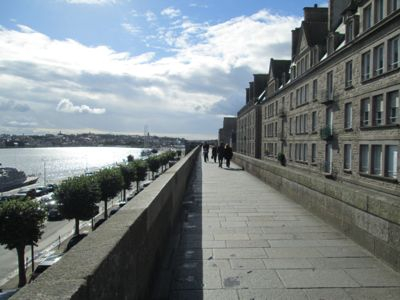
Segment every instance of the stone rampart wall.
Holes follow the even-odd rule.
[[[20,290],[12,299],[146,299],[149,294],[149,285],[156,265],[161,257],[176,218],[180,210],[188,179],[199,153],[199,146],[183,158],[127,204],[95,231],[91,233],[67,253],[63,257],[60,261],[45,272],[31,284]]]
[[[392,266],[395,270],[400,271],[400,198],[355,185],[339,182],[308,172],[282,166],[276,163],[263,161],[235,153],[233,161],[247,171],[262,180],[333,225],[372,253]]]

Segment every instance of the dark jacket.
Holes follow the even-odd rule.
[[[232,159],[233,154],[232,149],[230,146],[227,146],[225,149],[224,153],[224,157],[229,160]]]

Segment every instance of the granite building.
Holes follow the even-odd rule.
[[[288,168],[294,168],[312,174],[371,188],[396,195],[400,195],[399,175],[400,122],[399,103],[400,81],[400,0],[371,0],[367,1],[331,0],[328,8],[314,7],[304,8],[304,18],[300,26],[292,31],[291,60],[281,60],[271,59],[268,75],[262,75],[262,80],[256,83],[256,74],[246,91],[246,104],[238,113],[237,152],[267,161],[275,161],[283,157]]]

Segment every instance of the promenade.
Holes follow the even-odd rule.
[[[400,299],[400,274],[373,257],[370,253],[359,246],[337,230],[261,181],[232,164],[230,169],[220,168],[214,162],[204,163],[199,159],[186,194],[180,223],[171,237],[169,245],[152,289],[154,299],[345,299]]]

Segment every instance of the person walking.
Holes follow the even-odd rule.
[[[223,167],[222,166],[224,155],[225,150],[224,148],[224,144],[222,143],[218,146],[217,151],[218,157],[219,167]]]
[[[232,159],[233,155],[232,149],[229,144],[226,144],[224,152],[224,156],[226,160],[226,164],[227,168],[230,168],[230,160]]]
[[[203,145],[203,150],[204,162],[207,162],[208,160],[209,145],[206,143]]]
[[[217,161],[217,146],[214,144],[212,148],[212,159],[214,159],[214,163],[218,162]]]

